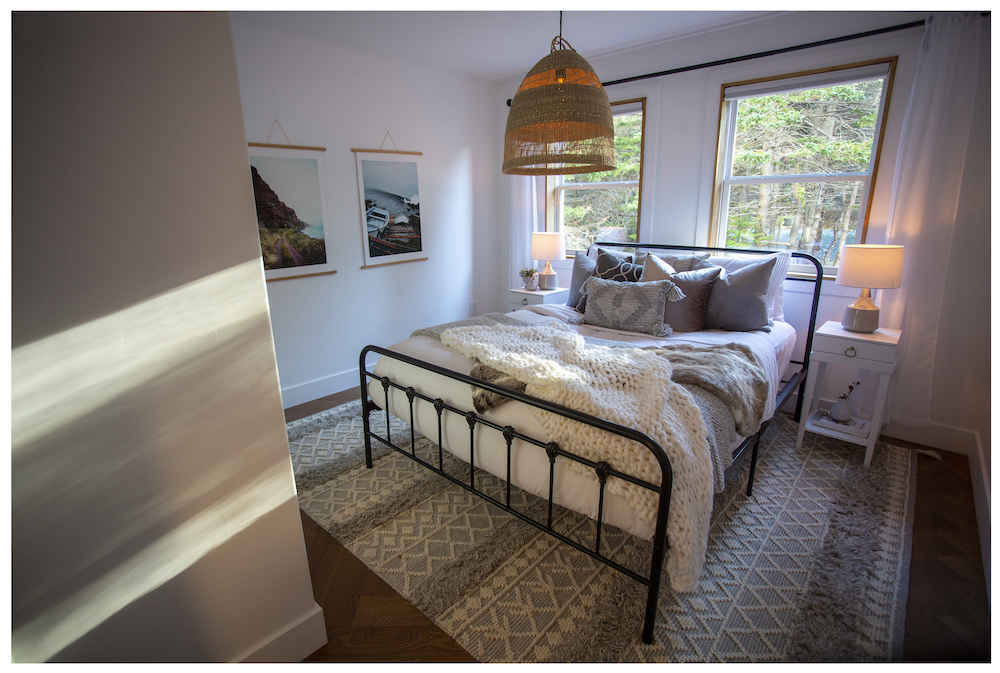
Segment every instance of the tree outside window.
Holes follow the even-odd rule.
[[[864,242],[870,196],[878,153],[893,61],[793,77],[724,87],[723,120],[720,142],[720,176],[717,182],[715,245],[737,248],[773,249],[805,252],[817,257],[825,267],[837,267],[843,244]]]
[[[640,209],[645,99],[612,103],[615,131],[615,147],[617,168],[611,171],[547,177],[547,229],[565,232],[567,251],[586,250],[597,240],[630,242],[637,240]]]

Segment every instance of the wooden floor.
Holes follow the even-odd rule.
[[[990,617],[968,463],[965,455],[938,451],[941,461],[921,453],[918,466],[912,556],[904,642],[904,661],[990,661]],[[302,520],[315,598],[325,613],[329,642],[305,661],[377,662],[474,661],[455,641],[414,608],[303,512]],[[360,397],[359,387],[286,410],[286,422],[302,418]],[[924,447],[884,438],[912,450]]]

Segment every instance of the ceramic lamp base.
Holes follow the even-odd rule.
[[[547,274],[543,271],[538,276],[539,289],[544,290],[550,290],[557,289],[558,283],[558,277],[556,273]]]
[[[845,313],[842,320],[842,325],[845,330],[853,332],[864,333],[871,333],[876,331],[879,326],[879,308],[872,309],[858,308],[850,306],[845,309]]]

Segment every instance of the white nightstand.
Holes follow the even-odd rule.
[[[551,290],[538,290],[532,291],[521,288],[513,288],[509,290],[509,310],[513,311],[529,305],[548,304],[564,304],[568,298],[569,288],[558,288]]]
[[[867,447],[864,466],[870,465],[874,447],[879,435],[889,383],[895,364],[896,354],[901,331],[881,327],[873,333],[860,333],[847,331],[837,321],[828,321],[815,332],[810,357],[810,368],[804,394],[805,401],[799,427],[796,447],[801,447],[805,430]],[[814,416],[820,402],[814,395],[814,390],[822,390],[822,383],[828,363],[864,369],[880,373],[873,417],[864,435],[817,425]]]

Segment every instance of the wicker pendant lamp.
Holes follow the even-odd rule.
[[[560,34],[552,40],[550,54],[542,59],[528,72],[511,102],[506,128],[502,172],[506,174],[539,175],[575,174],[610,170],[616,167],[613,118],[608,97],[592,67],[562,38],[560,17]]]

